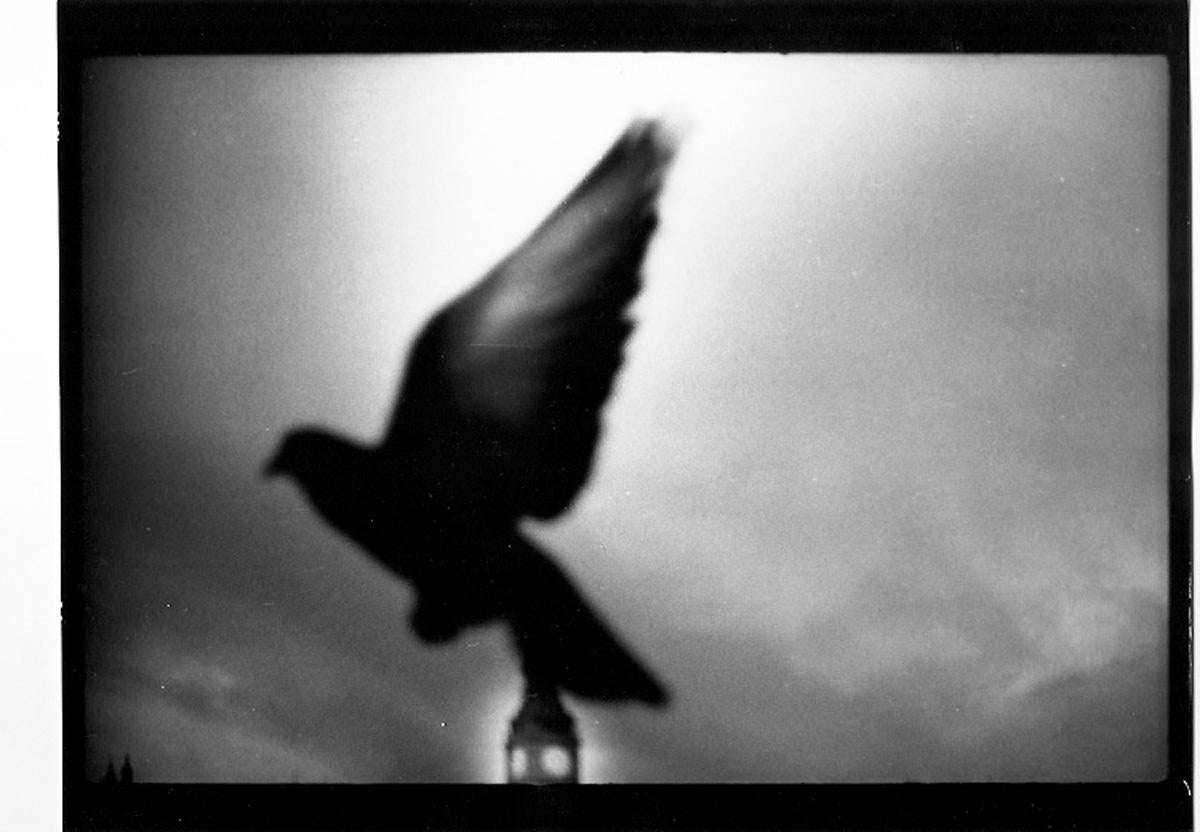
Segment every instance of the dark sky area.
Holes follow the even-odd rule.
[[[408,345],[422,322],[523,238],[635,115],[665,115],[682,137],[635,313],[638,322],[610,403],[593,478],[570,513],[554,523],[527,524],[675,694],[668,711],[573,703],[584,742],[583,779],[594,781],[1130,780],[1165,776],[1167,553],[1166,306],[1167,66],[1161,59],[1110,57],[481,55],[477,56],[132,58],[89,63],[84,88],[84,302],[89,776],[130,753],[139,779],[217,781],[499,781],[506,724],[518,705],[520,678],[499,630],[474,630],[441,650],[421,646],[406,628],[412,593],[323,525],[291,484],[259,476],[283,430],[308,422],[369,441],[383,430]]]

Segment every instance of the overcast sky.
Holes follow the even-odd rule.
[[[496,781],[520,679],[498,629],[471,631],[448,648],[425,648],[406,630],[411,593],[318,520],[292,484],[260,479],[260,468],[287,427],[312,422],[367,441],[383,430],[408,345],[422,322],[523,238],[635,115],[665,115],[682,136],[635,313],[639,322],[611,400],[593,479],[567,517],[529,526],[674,693],[670,710],[571,704],[580,721],[586,781],[1151,780],[1166,775],[1167,444],[1166,415],[1167,66],[1161,59],[1108,57],[480,55],[467,57],[131,58],[90,63],[84,88],[84,277],[89,776],[130,753],[139,780]]]

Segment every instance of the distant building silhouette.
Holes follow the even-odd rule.
[[[523,703],[511,724],[506,750],[507,778],[509,783],[523,783],[542,784],[579,782],[578,749],[579,744],[572,717],[561,702],[555,686],[531,682],[527,684]]]
[[[133,768],[132,768],[130,756],[126,754],[120,770],[119,779],[111,757],[109,758],[105,773],[99,783],[106,786],[125,785],[131,785],[134,781]]]

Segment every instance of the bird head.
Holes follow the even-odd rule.
[[[322,449],[327,443],[328,437],[317,430],[305,428],[291,431],[284,437],[273,455],[263,467],[263,476],[267,478],[284,475],[298,478],[304,472],[314,466],[314,461],[324,456]]]

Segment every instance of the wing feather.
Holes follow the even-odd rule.
[[[518,515],[553,516],[566,508],[587,479],[600,429],[599,414],[621,363],[623,346],[633,326],[625,314],[640,288],[640,269],[657,222],[656,199],[673,149],[656,123],[638,122],[629,127],[584,179],[535,231],[475,286],[439,312],[423,330],[414,347],[397,409],[382,446],[402,456],[404,464],[427,470],[437,486],[462,499]]]

